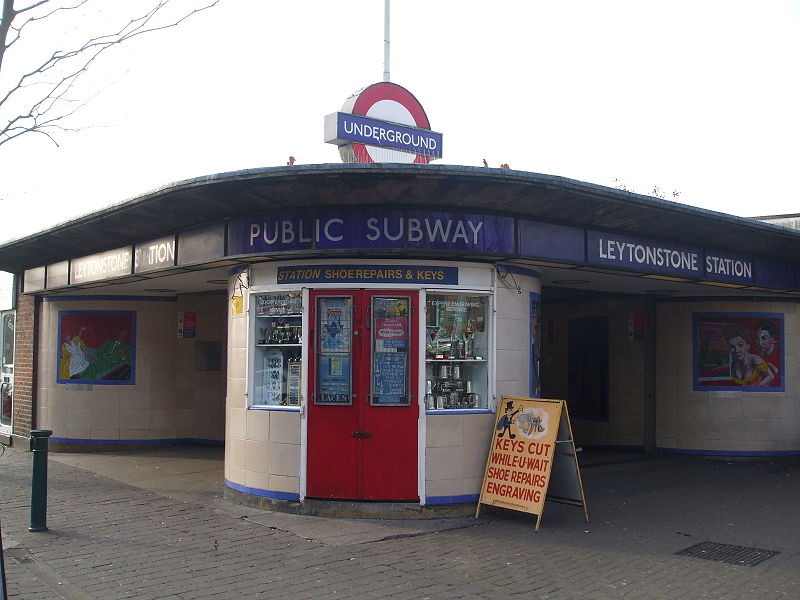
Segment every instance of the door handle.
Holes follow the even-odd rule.
[[[352,432],[351,433],[351,437],[361,439],[365,439],[373,437],[371,432],[358,431],[354,431]]]

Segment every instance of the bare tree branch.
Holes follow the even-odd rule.
[[[57,144],[53,133],[71,130],[62,124],[90,101],[78,101],[70,96],[77,82],[102,55],[110,49],[144,34],[167,30],[176,27],[194,15],[216,6],[220,0],[208,0],[202,5],[165,24],[154,22],[172,0],[155,0],[154,5],[142,15],[132,18],[117,31],[89,38],[81,44],[66,50],[56,50],[36,65],[26,70],[4,92],[0,91],[0,110],[25,97],[28,108],[17,110],[18,114],[10,118],[0,119],[0,146],[29,132],[41,133]],[[23,29],[49,18],[53,18],[57,13],[79,9],[87,4],[90,0],[76,0],[70,5],[56,7],[38,14],[30,12],[49,4],[51,0],[39,0],[19,10],[13,8],[14,0],[2,0],[3,9],[0,24],[0,69],[6,51],[21,38]],[[18,26],[14,24],[15,18],[24,13],[29,15]],[[9,32],[13,38],[8,42]]]

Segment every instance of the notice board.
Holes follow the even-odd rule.
[[[494,429],[476,516],[479,517],[482,503],[537,515],[536,532],[540,527],[545,500],[563,502],[583,507],[585,519],[588,523],[588,515],[566,403],[562,400],[520,398],[503,396],[498,407]]]

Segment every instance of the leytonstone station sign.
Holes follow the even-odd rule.
[[[387,82],[382,82],[367,87],[347,100],[341,111],[325,116],[325,142],[338,145],[343,162],[370,163],[374,162],[427,163],[442,156],[442,134],[432,131],[426,114],[422,106],[410,92],[401,86]]]

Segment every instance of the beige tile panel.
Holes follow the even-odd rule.
[[[269,443],[267,442],[246,440],[245,445],[245,470],[253,472],[269,475]]]
[[[245,377],[246,372],[247,350],[244,348],[229,348],[228,359],[227,372],[229,376],[238,377]]]
[[[459,479],[447,479],[443,480],[427,480],[425,492],[426,496],[459,496],[464,494],[463,480]]]
[[[742,403],[743,399],[740,397],[733,398],[723,398],[711,399],[708,404],[708,417],[711,419],[742,419]]]
[[[226,440],[226,452],[225,459],[226,465],[230,465],[230,468],[244,471],[246,462],[246,441],[242,439],[229,439]]]
[[[213,424],[221,422],[224,417],[224,411],[217,409],[194,409],[187,412],[187,416],[186,423],[190,424],[193,427],[198,428],[207,427]]]
[[[245,395],[246,391],[246,379],[243,377],[235,377],[229,376],[227,380],[226,401],[227,405],[242,408],[246,407],[246,399]]]
[[[498,381],[527,379],[527,375],[529,371],[529,353],[525,350],[498,350],[496,354],[496,377]]]
[[[295,444],[269,443],[269,471],[271,475],[289,476],[295,478],[299,476],[300,458],[300,446]]]
[[[294,476],[270,475],[269,478],[269,489],[272,491],[276,491],[299,494],[299,477]]]
[[[155,429],[170,430],[178,425],[177,415],[175,411],[173,410],[152,409],[150,412],[150,428]]]
[[[120,414],[119,410],[112,409],[106,410],[99,410],[95,409],[91,411],[91,427],[93,431],[96,429],[114,429],[119,430],[120,424]]]
[[[657,420],[656,427],[657,437],[673,438],[677,437],[679,426],[679,422],[677,418],[673,416],[660,416]]]
[[[226,426],[228,438],[232,438],[244,440],[246,437],[246,426],[247,410],[242,408],[236,408],[228,407],[226,413]]]
[[[195,406],[202,409],[217,409],[225,406],[225,396],[224,381],[223,384],[207,389],[196,390],[194,393],[195,402]]]
[[[708,418],[708,400],[704,398],[699,399],[689,395],[685,395],[678,398],[678,415],[684,418],[690,418],[694,420],[704,420]]]
[[[246,477],[247,479],[246,471],[243,469],[235,468],[226,461],[225,465],[224,474],[225,479],[234,483],[241,485],[246,485]]]
[[[105,386],[98,391],[98,385],[89,396],[91,409],[95,411],[113,412],[118,414],[120,407],[120,398],[118,392]]]
[[[798,399],[794,397],[787,397],[783,395],[779,395],[775,394],[772,398],[763,400],[770,405],[770,417],[774,419],[794,419],[799,416],[798,411]]]
[[[529,385],[528,379],[522,380],[500,380],[498,379],[496,383],[497,395],[500,396],[528,397]]]
[[[530,345],[530,340],[528,328],[528,320],[516,318],[498,318],[496,322],[497,329],[496,338],[496,344],[498,349],[528,350]]]
[[[793,452],[797,451],[798,447],[798,443],[796,439],[790,441],[776,440],[772,441],[769,450],[777,452]]]
[[[282,444],[300,444],[300,415],[299,411],[270,411],[269,424],[269,438],[270,442]]]
[[[742,398],[741,405],[741,418],[745,420],[756,419],[765,419],[770,417],[772,408],[772,404],[769,400],[762,398],[755,398],[748,394]]]
[[[65,435],[67,410],[63,407],[48,407],[46,420],[43,420],[42,428],[51,429],[56,437],[60,437]]]
[[[153,396],[152,392],[124,389],[119,391],[120,407],[121,410],[142,410],[151,408],[153,400]]]
[[[228,337],[228,343],[230,348],[243,348],[247,347],[247,321],[242,319],[234,321],[231,324]]]
[[[483,481],[483,470],[479,478],[463,478],[463,494],[478,494],[480,493]]]
[[[269,475],[264,473],[245,471],[245,479],[244,484],[248,487],[260,490],[269,490]]]
[[[485,451],[481,451],[473,447],[468,448],[464,448],[464,464],[463,477],[473,479],[483,478],[488,457],[488,447]]]
[[[781,418],[770,420],[770,440],[777,441],[794,442],[796,450],[800,444],[800,420],[793,418]]]
[[[743,421],[738,429],[737,440],[748,441],[766,441],[772,439],[770,429],[771,419],[748,419],[747,421]],[[701,445],[697,447],[703,447]]]
[[[432,415],[427,418],[426,445],[428,448],[441,447],[458,447],[463,445],[464,433],[464,417],[467,415]]]
[[[67,391],[64,387],[63,390],[53,391],[52,396],[53,400],[52,405],[58,405],[60,404],[65,406],[69,412],[77,410],[91,410],[93,405],[91,392],[83,391]]]
[[[428,448],[426,455],[426,479],[432,481],[432,480],[455,479],[463,477],[465,462],[465,452],[472,452],[472,449],[466,449],[462,447],[442,447],[438,448]]]
[[[711,419],[706,422],[704,439],[709,440],[722,440],[730,442],[739,438],[739,430],[741,426],[736,420],[726,419]]]
[[[93,427],[91,430],[91,439],[96,440],[120,440],[120,432],[119,428],[105,429],[101,428],[97,429]]]
[[[495,418],[495,414],[469,414],[463,416],[463,424],[464,432],[463,445],[473,447],[484,448],[488,451],[493,432]]]
[[[662,394],[660,390],[658,390],[656,396],[656,410],[657,418],[678,416],[678,403],[677,396],[672,395]]]
[[[246,438],[249,440],[269,442],[269,432],[271,411],[265,410],[252,409],[246,411]]]

